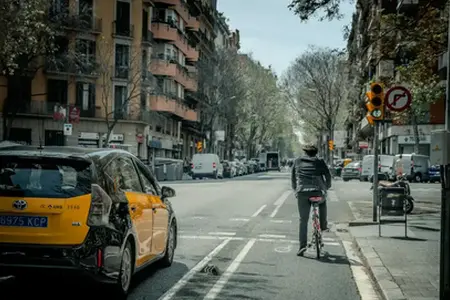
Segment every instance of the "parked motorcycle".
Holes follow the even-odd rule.
[[[385,180],[379,181],[378,186],[381,187],[401,187],[405,189],[406,199],[407,200],[405,209],[407,214],[409,214],[413,211],[414,207],[414,203],[415,201],[413,197],[411,196],[411,192],[409,183],[406,178],[406,174],[402,174],[402,175],[397,177],[397,181],[394,182],[384,181]],[[373,188],[373,184],[370,189],[371,191]],[[389,178],[387,172],[385,175]]]

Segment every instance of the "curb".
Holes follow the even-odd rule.
[[[381,293],[382,298],[385,300],[407,300],[407,298],[402,291],[395,281],[388,269],[384,265],[378,254],[376,253],[375,249],[370,246],[368,241],[364,240],[359,240],[352,236],[353,241],[357,249],[360,253],[364,264],[367,268],[377,288]]]
[[[350,221],[348,224],[349,227],[365,226],[372,225],[378,225],[378,222],[374,222],[370,220],[357,220],[353,221]]]

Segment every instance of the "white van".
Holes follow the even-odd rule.
[[[400,154],[395,156],[395,161],[394,165],[395,173],[398,175],[402,174],[406,174],[406,177],[410,182],[414,180],[416,182],[425,182],[429,181],[429,174],[428,172],[431,165],[429,156],[416,154]]]
[[[367,181],[373,176],[374,172],[373,167],[374,161],[374,155],[367,155],[363,157],[362,164],[362,168],[360,180],[363,181]],[[394,156],[390,155],[379,155],[378,172],[380,175],[389,174],[392,172],[392,167],[394,163]]]
[[[220,160],[217,154],[212,154],[206,153],[208,154],[194,154],[191,165],[192,179],[200,178],[204,178],[204,177],[217,179],[218,178],[223,178],[223,166],[220,162]]]

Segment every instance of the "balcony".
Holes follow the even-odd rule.
[[[142,43],[144,44],[151,45],[153,41],[153,33],[149,30],[143,30],[142,35]]]
[[[130,39],[134,37],[134,25],[130,24],[122,23],[116,22],[118,21],[113,21],[112,24],[112,33],[113,37],[130,38]]]
[[[176,67],[176,73],[175,80],[185,87],[188,91],[195,92],[199,91],[198,90],[198,85],[197,81],[194,77],[189,75],[186,68],[181,65],[177,64]]]
[[[98,64],[95,60],[95,58],[85,57],[80,57],[73,59],[68,57],[62,56],[63,57],[51,58],[47,58],[45,65],[45,71],[47,74],[62,75],[70,75],[84,77],[98,77]]]
[[[151,66],[150,68],[151,72],[155,75],[164,76],[175,77],[177,74],[177,66],[173,61],[157,59],[153,59],[151,62]]]
[[[197,31],[199,28],[199,22],[196,18],[191,16],[189,12],[188,6],[182,1],[180,0],[154,0],[154,3],[159,3],[166,4],[166,5],[174,7],[175,10],[186,23],[186,28],[193,29],[191,30]]]
[[[22,107],[19,109],[18,114],[33,115],[38,115],[51,117],[55,111],[55,106],[59,103],[50,102],[46,101],[31,100],[31,101],[27,103]],[[68,100],[64,100],[62,101],[66,101]]]
[[[185,120],[189,121],[198,122],[198,114],[195,110],[190,109],[185,105],[181,103],[176,100],[163,95],[156,96],[151,96],[150,98],[151,110],[154,111],[170,113],[179,117]]]
[[[152,31],[155,39],[159,39],[174,42],[175,46],[183,52],[188,60],[194,61],[198,61],[199,55],[198,51],[194,48],[189,45],[187,39],[180,33],[179,33],[177,28],[172,25],[164,23],[159,22],[152,24]]]
[[[59,20],[62,26],[66,28],[82,32],[90,32],[94,34],[98,34],[102,33],[102,19],[95,17],[91,15],[66,15],[63,19]]]

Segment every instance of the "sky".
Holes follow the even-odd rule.
[[[337,21],[324,21],[312,20],[307,23],[301,23],[298,17],[291,12],[287,7],[291,1],[287,0],[218,0],[218,10],[224,13],[229,20],[230,29],[240,29],[241,48],[242,52],[250,53],[266,67],[271,65],[279,76],[284,71],[294,59],[307,49],[308,45],[312,45],[336,48],[345,48],[346,42],[343,38],[343,27],[350,24],[355,5],[346,3],[342,5],[343,20]]]

